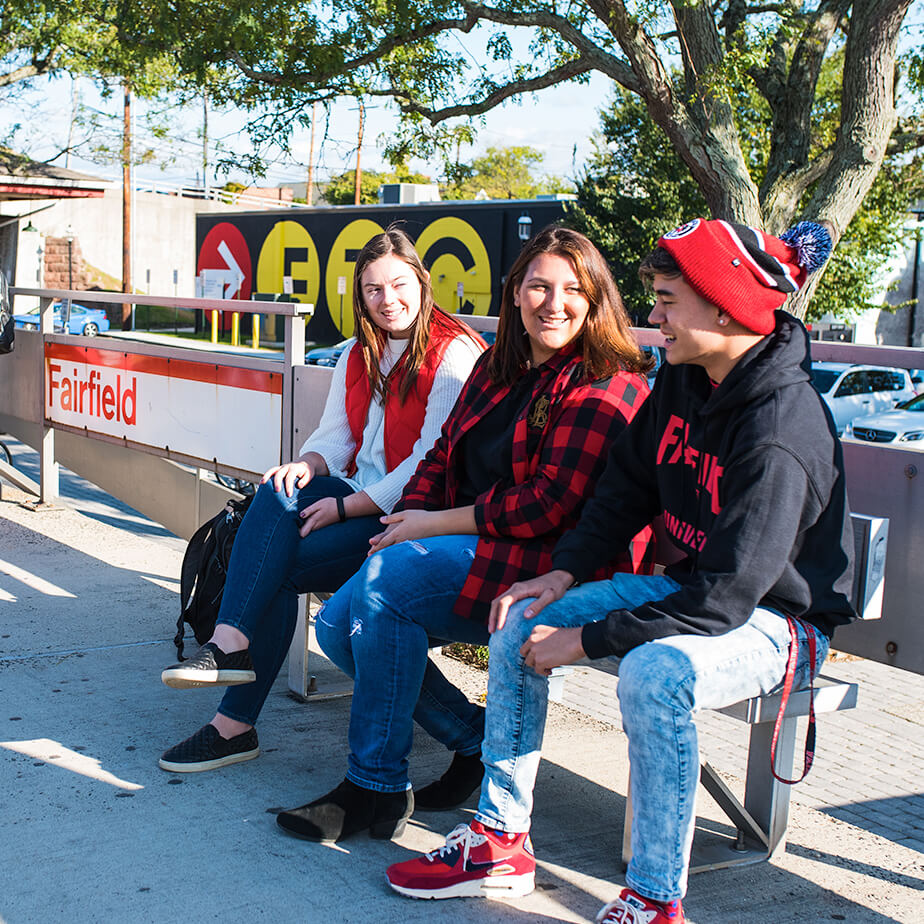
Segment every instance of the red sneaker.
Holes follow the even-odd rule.
[[[616,900],[604,906],[596,917],[597,924],[684,924],[685,918],[680,900],[664,904],[647,899],[630,889],[624,888]]]
[[[445,845],[420,857],[389,866],[386,875],[392,888],[403,895],[427,899],[475,896],[512,898],[528,895],[534,890],[535,861],[528,833],[509,834],[492,830],[473,820],[470,825],[459,825],[448,835]]]

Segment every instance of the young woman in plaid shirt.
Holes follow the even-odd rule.
[[[280,813],[276,820],[287,832],[311,840],[332,842],[369,828],[371,836],[386,839],[401,833],[415,803],[407,775],[414,720],[456,754],[445,776],[418,793],[418,807],[435,810],[452,808],[468,798],[480,783],[484,709],[469,702],[428,659],[428,647],[438,639],[487,644],[490,603],[510,584],[548,570],[555,541],[575,523],[604,466],[608,448],[647,397],[646,360],[633,339],[621,300],[602,256],[582,234],[552,226],[529,242],[511,269],[503,291],[496,345],[479,359],[437,441],[419,465],[394,512],[381,518],[386,530],[372,539],[368,562],[327,603],[317,619],[317,637],[326,654],[355,680],[349,736],[351,750],[346,778],[334,791],[304,806]],[[653,558],[647,529],[601,568],[601,576],[616,570],[650,572]]]

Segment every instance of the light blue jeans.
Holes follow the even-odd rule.
[[[695,802],[700,766],[694,714],[703,709],[716,708],[772,691],[783,683],[791,637],[785,617],[776,612],[758,607],[744,625],[721,636],[676,635],[640,645],[620,660],[617,693],[628,743],[632,782],[632,856],[626,876],[627,885],[655,901],[672,901],[685,895],[691,843],[695,826]],[[528,831],[547,709],[548,680],[527,667],[518,651],[537,623],[571,628],[604,618],[609,611],[636,607],[668,595],[680,586],[669,577],[616,574],[611,579],[580,585],[528,621],[521,615],[530,601],[522,601],[511,609],[505,628],[492,634],[483,760],[486,768],[476,820],[509,832]],[[808,684],[808,647],[801,625],[795,686]],[[816,670],[822,665],[828,649],[828,638],[812,628],[816,637]]]
[[[320,609],[316,622],[316,637],[326,656],[355,680],[349,729],[350,752],[347,778],[360,787],[382,792],[399,792],[408,789],[408,759],[412,744],[414,721],[449,749],[468,756],[480,752],[485,712],[449,682],[428,657],[428,647],[446,640],[483,645],[489,641],[485,623],[455,615],[452,610],[473,561],[478,536],[450,535],[403,542],[386,548],[370,557],[354,576]]]

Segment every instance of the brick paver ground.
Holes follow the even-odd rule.
[[[860,683],[857,709],[819,716],[815,765],[806,779],[793,788],[792,800],[924,853],[924,758],[921,745],[924,740],[924,677],[865,659],[841,658],[826,663],[823,673],[829,677]],[[717,769],[743,779],[746,769],[748,726],[732,717],[707,711],[697,718],[701,755]],[[563,703],[604,721],[621,726],[615,675],[579,665],[565,681]],[[797,736],[797,752],[804,738],[804,724]]]

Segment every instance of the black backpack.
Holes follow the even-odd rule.
[[[15,328],[9,298],[7,281],[5,275],[0,270],[0,354],[11,353],[14,349]]]
[[[199,644],[204,644],[213,634],[222,597],[234,538],[253,497],[248,496],[239,500],[233,499],[213,518],[200,526],[189,541],[182,564],[181,577],[180,615],[177,621],[177,632],[174,639],[179,661],[183,660],[185,622],[190,625]]]

